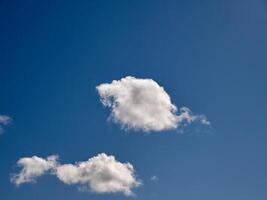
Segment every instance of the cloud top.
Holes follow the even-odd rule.
[[[129,76],[128,76],[119,80],[114,80],[110,83],[104,83],[97,86],[96,88],[100,96],[101,103],[106,107],[111,108],[111,113],[110,118],[117,123],[119,123],[123,128],[128,129],[141,130],[146,132],[151,131],[162,131],[177,128],[181,122],[191,123],[198,120],[202,123],[206,124],[210,123],[206,119],[204,115],[193,115],[189,108],[184,107],[180,109],[180,114],[177,114],[177,108],[171,101],[170,97],[164,89],[158,83],[151,79],[141,79]]]
[[[19,159],[17,165],[23,168],[19,173],[14,175],[11,180],[14,184],[18,185],[29,182],[34,182],[36,178],[48,172],[51,174],[56,175],[59,180],[64,183],[69,185],[76,184],[83,186],[90,189],[94,192],[99,193],[114,193],[121,192],[127,196],[134,195],[132,189],[141,185],[140,181],[136,179],[134,170],[133,166],[129,163],[122,163],[116,160],[114,156],[109,156],[104,153],[102,153],[85,161],[74,164],[66,164],[60,165],[57,161],[58,156],[50,156],[46,159],[41,158],[36,156],[23,158]]]

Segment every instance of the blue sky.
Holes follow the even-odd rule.
[[[42,200],[128,199],[153,200],[172,199],[191,200],[201,199],[210,200],[249,200],[254,199],[265,200],[267,196],[266,122],[267,116],[267,81],[266,77],[267,51],[267,4],[266,0],[198,1],[124,1],[65,1],[61,0],[41,1],[13,1],[1,0],[0,5],[0,114],[12,117],[12,122],[7,126],[3,126],[5,131],[0,136],[0,199]],[[165,89],[177,107],[187,106],[195,113],[204,114],[212,124],[206,131],[199,125],[192,126],[181,135],[177,129],[165,130],[154,133],[145,133],[141,131],[121,129],[120,125],[107,120],[111,110],[102,106],[96,87],[100,84],[118,80],[127,76],[152,79]],[[133,189],[135,197],[128,197],[120,193],[110,194],[100,194],[89,191],[79,191],[78,185],[65,185],[54,176],[49,174],[38,178],[36,183],[27,183],[17,187],[9,181],[12,174],[19,171],[16,163],[21,157],[59,155],[60,163],[73,163],[86,160],[100,153],[115,156],[121,163],[130,162],[134,167],[137,178],[142,180],[143,185]],[[157,176],[157,180],[151,181],[152,176]]]

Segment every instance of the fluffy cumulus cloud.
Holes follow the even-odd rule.
[[[21,172],[11,178],[11,181],[18,185],[23,183],[30,182],[34,181],[36,177],[43,175],[45,172],[49,172],[52,174],[57,176],[59,180],[68,185],[77,184],[85,187],[90,189],[94,192],[99,193],[115,193],[120,192],[128,196],[133,195],[132,189],[141,185],[140,181],[136,179],[134,170],[133,166],[129,163],[122,163],[116,160],[114,156],[109,156],[103,153],[84,161],[73,164],[66,164],[60,165],[57,161],[57,157],[53,156],[48,157],[47,159],[43,159],[35,156],[30,158],[23,158],[18,161],[18,163],[22,168]]]
[[[46,172],[53,171],[57,166],[57,156],[53,155],[48,157],[46,159],[35,156],[31,157],[25,157],[18,160],[17,165],[22,168],[20,172],[19,173],[12,176],[11,180],[14,184],[18,185],[29,182],[35,182],[36,178],[46,173]]]
[[[191,123],[197,121],[203,124],[209,124],[209,123],[204,115],[194,115],[189,108],[182,107],[177,114],[177,107],[171,102],[171,98],[164,89],[158,83],[151,79],[140,79],[129,76],[118,80],[114,80],[110,83],[104,83],[97,86],[96,88],[100,96],[100,100],[104,106],[111,108],[111,113],[110,118],[121,125],[123,128],[147,131],[160,131],[177,128],[181,123]]]
[[[9,124],[12,120],[12,118],[6,115],[0,115],[0,135],[3,134],[4,130],[4,128],[3,127]]]
[[[121,192],[128,196],[133,194],[131,189],[136,187],[140,185],[140,182],[135,178],[134,174],[134,170],[133,166],[129,163],[123,163],[119,162],[112,156],[108,156],[105,154],[99,154],[99,155],[89,159],[88,161],[81,162],[74,165],[70,164],[61,165],[56,171],[57,177],[63,182],[67,184],[80,184],[88,186],[93,191],[99,193],[110,193]]]

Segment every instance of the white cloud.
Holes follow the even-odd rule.
[[[94,192],[99,193],[114,193],[121,192],[127,196],[133,195],[132,189],[141,185],[140,181],[136,179],[134,170],[133,166],[129,163],[122,163],[116,160],[114,156],[109,156],[103,153],[84,161],[73,164],[65,164],[61,165],[57,163],[57,157],[51,156],[46,159],[40,158],[35,156],[30,158],[23,158],[18,161],[18,165],[22,167],[22,169],[20,173],[12,177],[11,181],[17,185],[28,182],[33,182],[35,178],[42,175],[46,172],[57,176],[59,180],[68,185],[77,184],[83,187],[90,189]]]
[[[193,115],[189,108],[183,107],[180,110],[180,114],[177,114],[177,110],[176,105],[172,104],[170,96],[167,93],[158,83],[151,79],[140,79],[129,76],[118,80],[114,80],[110,83],[104,83],[97,86],[96,88],[100,96],[100,100],[104,106],[111,108],[111,113],[110,117],[117,123],[121,124],[122,128],[148,131],[160,131],[177,128],[180,124],[185,122],[190,124],[195,121],[198,121],[203,124],[209,124],[209,123],[204,115]]]
[[[12,118],[8,116],[4,115],[0,115],[0,136],[4,131],[3,126],[5,126],[9,124],[12,120]]]
[[[189,123],[190,125],[190,123],[198,121],[199,122],[205,125],[210,125],[210,123],[207,119],[205,115],[197,115],[193,114],[191,110],[189,108],[185,107],[181,107],[180,110],[180,115],[177,116],[180,122],[185,121]]]
[[[154,177],[153,175],[150,179],[151,181],[155,181],[158,180],[158,177],[154,175]]]
[[[100,154],[88,160],[89,161],[80,162],[74,165],[70,164],[61,165],[56,171],[57,177],[63,182],[67,184],[79,184],[88,186],[92,191],[99,193],[110,193],[121,192],[128,196],[133,194],[132,189],[140,185],[140,181],[136,180],[134,174],[134,170],[133,166],[129,163],[121,163],[115,160],[114,156],[108,156],[105,154]]]
[[[22,167],[22,169],[19,173],[12,176],[11,181],[12,182],[17,185],[18,185],[29,182],[35,182],[36,178],[44,174],[49,171],[54,170],[57,165],[57,159],[58,157],[54,155],[47,157],[47,159],[44,159],[36,156],[30,157],[25,157],[18,160],[17,165],[20,167]]]

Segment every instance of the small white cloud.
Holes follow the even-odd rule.
[[[162,131],[177,128],[180,124],[185,122],[189,124],[195,121],[198,121],[203,124],[209,124],[209,123],[204,115],[193,115],[189,108],[183,107],[180,109],[180,113],[177,114],[177,108],[171,101],[170,97],[164,89],[158,83],[151,79],[140,79],[129,76],[118,80],[114,80],[110,83],[104,83],[97,86],[96,88],[100,96],[100,100],[104,106],[111,108],[111,113],[110,118],[114,120],[117,123],[121,124],[122,128],[140,130],[147,132],[150,131]]]
[[[114,193],[121,192],[127,196],[134,195],[132,189],[141,185],[141,181],[137,180],[134,173],[135,173],[133,166],[129,163],[122,163],[116,160],[114,156],[109,156],[103,153],[84,161],[73,164],[66,164],[60,165],[57,161],[57,157],[51,156],[46,159],[40,158],[35,156],[30,158],[23,158],[18,161],[18,165],[22,167],[21,172],[11,178],[11,181],[17,185],[19,185],[23,183],[32,182],[39,176],[43,175],[47,172],[57,176],[59,180],[66,184],[70,185],[74,184],[78,184],[83,190],[87,188],[97,193]]]
[[[153,175],[150,179],[151,181],[155,181],[158,180],[158,177],[154,175],[154,177]]]
[[[210,125],[210,123],[207,119],[205,115],[199,115],[193,114],[191,110],[189,108],[185,107],[181,107],[180,110],[180,115],[176,116],[178,117],[180,122],[183,122],[184,121],[190,124],[190,123],[195,122],[200,122],[202,124],[206,125]]]
[[[47,172],[53,170],[57,165],[57,159],[58,157],[54,155],[47,157],[47,159],[44,159],[36,156],[30,157],[25,157],[18,160],[17,165],[20,167],[22,167],[22,169],[19,173],[12,176],[11,181],[12,182],[18,186],[21,184],[29,182],[35,182],[37,177],[41,176]]]
[[[3,127],[9,124],[12,120],[12,118],[8,116],[4,115],[0,115],[0,135],[3,134],[4,130]]]

